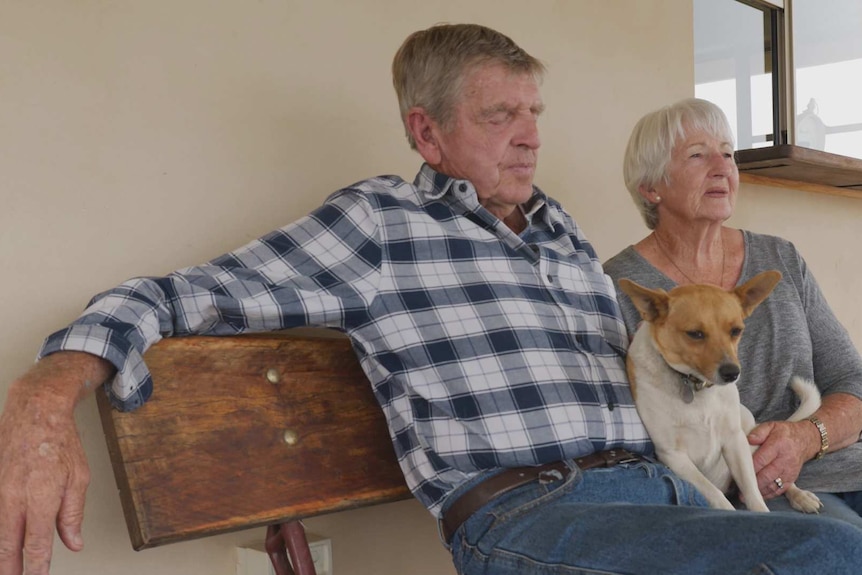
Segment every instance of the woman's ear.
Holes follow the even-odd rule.
[[[442,155],[436,135],[438,128],[437,122],[432,119],[423,108],[419,107],[409,109],[406,120],[406,125],[412,136],[416,144],[416,149],[427,163],[432,166],[440,165]]]
[[[648,187],[642,184],[638,187],[638,191],[641,196],[649,203],[657,204],[662,200],[656,189],[652,187]]]

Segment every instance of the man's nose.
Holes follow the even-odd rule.
[[[541,146],[541,142],[536,117],[523,118],[519,123],[518,129],[514,141],[514,145],[525,146],[531,149],[537,149]]]

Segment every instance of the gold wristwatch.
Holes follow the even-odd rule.
[[[814,459],[820,459],[825,455],[829,448],[828,434],[825,426],[820,419],[815,416],[811,416],[807,418],[811,423],[815,425],[820,435],[821,446],[819,452],[815,455]]]

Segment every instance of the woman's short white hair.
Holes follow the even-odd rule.
[[[733,132],[724,112],[716,105],[706,100],[694,98],[688,98],[649,113],[641,118],[634,127],[625,151],[623,166],[625,184],[649,229],[655,229],[658,222],[657,204],[650,202],[639,193],[640,186],[650,189],[660,182],[669,183],[667,169],[673,149],[678,141],[685,138],[687,129],[702,130],[734,146]]]

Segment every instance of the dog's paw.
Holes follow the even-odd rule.
[[[794,485],[789,488],[785,494],[793,508],[804,513],[818,513],[823,505],[817,496],[812,492],[798,488]]]
[[[721,496],[710,499],[709,503],[712,508],[716,509],[733,511],[736,510],[732,503],[725,497],[722,494]]]

